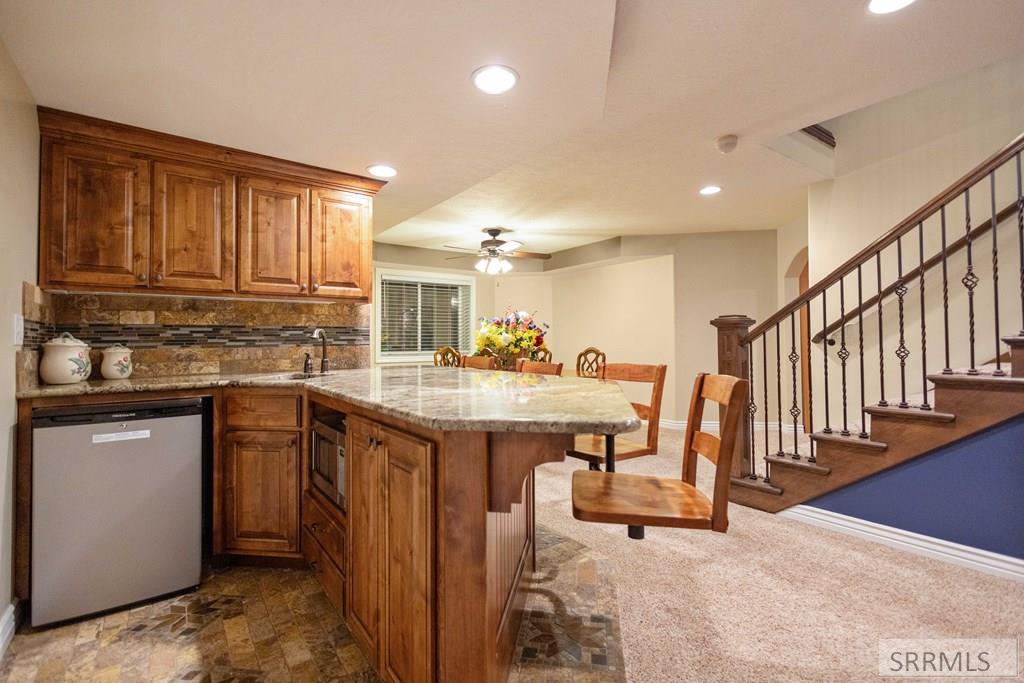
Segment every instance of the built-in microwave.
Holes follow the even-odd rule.
[[[311,456],[310,460],[312,485],[342,510],[346,510],[345,491],[345,421],[343,415],[335,414],[330,416],[314,417],[311,426]]]

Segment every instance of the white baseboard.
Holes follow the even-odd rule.
[[[805,505],[796,505],[777,514],[824,528],[876,542],[906,551],[1016,581],[1024,582],[1024,560],[951,542]]]
[[[0,619],[0,658],[4,655],[14,635],[15,629],[15,610],[13,604],[9,604]]]

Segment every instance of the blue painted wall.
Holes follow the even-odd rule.
[[[1024,418],[1018,418],[967,439],[810,501],[808,505],[889,526],[1019,558],[1024,558]]]

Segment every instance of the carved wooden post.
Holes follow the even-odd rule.
[[[740,340],[744,338],[755,321],[744,315],[723,315],[709,322],[718,330],[718,373],[730,375],[750,380],[749,360],[745,347],[740,346]],[[732,462],[732,477],[746,477],[751,473],[750,450],[751,437],[749,415],[745,413],[740,418],[740,432]],[[720,408],[720,425],[723,417],[724,409]]]

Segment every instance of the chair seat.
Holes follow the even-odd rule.
[[[712,503],[702,492],[684,481],[631,474],[578,470],[573,473],[572,492],[573,516],[582,521],[634,525],[642,525],[703,529],[711,529]]]
[[[574,448],[567,454],[587,461],[599,464],[604,464],[605,458],[605,435],[578,434],[575,439]],[[616,461],[652,454],[653,450],[644,443],[634,441],[620,435],[615,437],[615,455]]]

